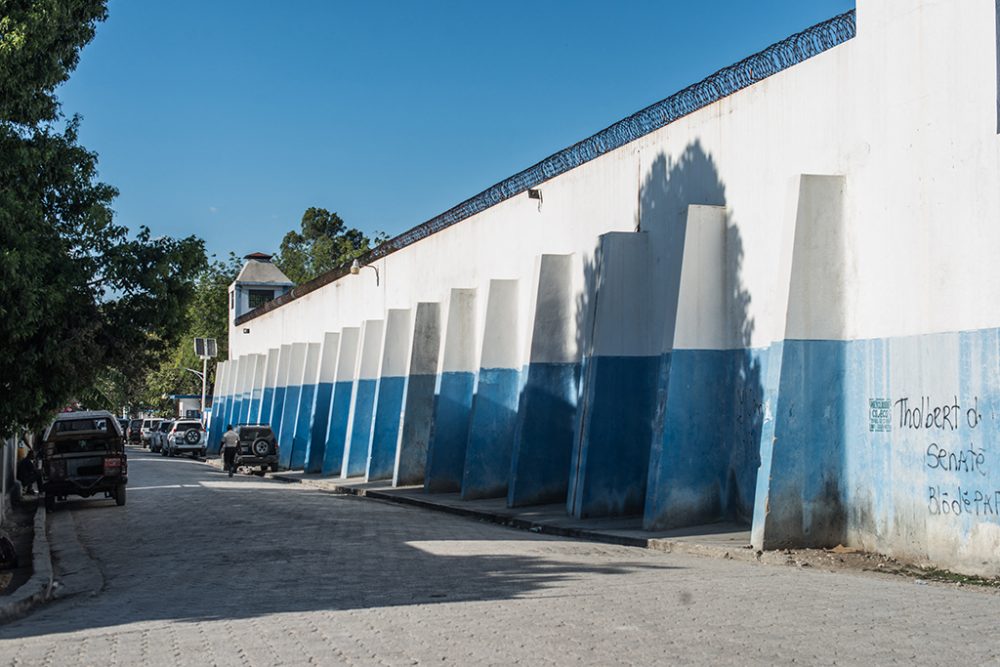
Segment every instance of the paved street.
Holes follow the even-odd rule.
[[[61,524],[75,530],[100,572],[90,585],[0,630],[0,663],[14,665],[165,665],[426,664],[666,664],[771,663],[844,664],[980,664],[1000,660],[1000,640],[993,632],[1000,610],[1000,597],[983,591],[917,584],[912,580],[733,562],[552,538],[445,515],[248,477],[230,478],[204,463],[132,453],[128,506],[117,509],[110,500],[74,501],[56,513]],[[61,564],[83,572],[87,563]]]

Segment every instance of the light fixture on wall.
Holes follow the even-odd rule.
[[[365,264],[367,265],[361,265],[358,259],[355,259],[352,264],[350,268],[350,273],[353,275],[358,275],[362,268],[370,268],[375,271],[376,279],[376,286],[379,286],[379,281],[380,281],[378,269],[373,265]]]
[[[529,188],[527,192],[529,199],[534,199],[538,200],[538,211],[540,212],[542,205],[542,193],[540,189],[536,188]]]

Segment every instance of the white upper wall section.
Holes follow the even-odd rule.
[[[533,323],[530,314],[535,263],[538,255],[575,253],[581,274],[591,268],[600,233],[646,231],[650,241],[651,327],[673,330],[669,302],[676,299],[685,216],[689,205],[723,206],[727,212],[726,277],[746,297],[744,331],[753,332],[747,344],[759,348],[784,337],[788,289],[781,248],[790,246],[788,184],[802,174],[845,176],[844,228],[838,235],[850,266],[844,268],[849,309],[837,327],[839,336],[854,339],[1000,326],[1000,286],[992,254],[1000,244],[1000,142],[997,135],[996,0],[859,0],[857,37],[542,184],[542,204],[521,194],[377,261],[382,283],[376,287],[373,271],[345,277],[232,329],[230,355],[238,356],[293,341],[320,342],[325,333],[386,317],[389,308],[414,308],[419,301],[448,302],[451,288],[475,288],[484,302],[492,279],[518,280],[518,357],[522,359]],[[727,344],[709,335],[703,340],[685,340],[685,345],[709,348]],[[476,308],[476,331],[482,337],[487,308]],[[582,276],[572,283],[582,292]]]

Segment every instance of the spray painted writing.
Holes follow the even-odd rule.
[[[996,516],[1000,515],[1000,491],[990,491],[979,489],[968,489],[960,486],[950,491],[938,486],[930,486],[928,490],[928,510],[931,515],[953,515]]]
[[[928,396],[921,396],[919,402],[913,401],[909,398],[901,398],[895,401],[894,405],[898,408],[898,424],[900,428],[919,429],[936,429],[954,431],[958,429],[964,421],[969,428],[977,428],[982,418],[978,408],[978,397],[974,397],[972,406],[967,408],[964,413],[957,397],[950,402],[944,403],[936,403]]]
[[[967,449],[952,451],[940,446],[935,443],[931,443],[926,450],[926,464],[929,469],[953,472],[978,473],[983,476],[987,475],[985,464],[985,450],[977,450],[972,445]]]

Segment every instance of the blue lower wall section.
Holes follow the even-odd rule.
[[[342,472],[343,477],[361,476],[366,473],[376,391],[377,379],[358,379],[355,390],[354,411]]]
[[[846,541],[846,517],[844,504],[845,470],[845,395],[847,372],[848,343],[836,341],[806,341],[786,340],[783,347],[773,444],[770,453],[770,487],[766,503],[770,508],[764,529],[782,539],[771,541],[771,545],[832,546]]]
[[[314,400],[316,389],[316,384],[309,384],[301,386],[297,404],[295,422],[292,441],[292,449],[288,469],[297,470],[304,470],[307,453],[311,438],[310,427],[313,417]]]
[[[259,421],[260,401],[260,397],[256,398],[251,398],[249,402],[249,407],[246,415],[244,419],[244,423],[256,423]]]
[[[248,421],[247,417],[249,413],[250,401],[250,397],[248,393],[244,393],[239,402],[239,409],[234,423],[244,424]]]
[[[354,385],[353,381],[342,381],[334,383],[332,397],[330,403],[328,422],[321,473],[328,476],[340,476],[342,471],[349,423],[350,408]]]
[[[223,427],[224,431],[227,425],[235,425],[239,423],[238,417],[239,415],[241,399],[240,400],[240,395],[236,394],[229,403],[226,419]]]
[[[302,386],[285,386],[284,397],[284,404],[282,409],[281,426],[278,436],[279,448],[279,465],[286,470],[290,467],[293,448],[295,427],[298,411],[299,398]]]
[[[406,377],[380,377],[376,391],[375,415],[370,444],[366,479],[371,480],[392,479],[401,423],[401,416],[406,385]]]
[[[269,423],[276,437],[278,437],[280,431],[284,409],[284,403],[285,399],[286,387],[279,386],[274,388],[273,403]]]
[[[316,385],[315,397],[312,412],[312,421],[309,428],[309,436],[305,459],[305,472],[310,473],[321,473],[323,464],[330,409],[330,403],[333,392],[334,383],[322,382]]]
[[[433,423],[428,447],[424,483],[425,492],[458,492],[461,488],[465,464],[466,450],[469,438],[469,428],[474,388],[476,377],[473,372],[444,372],[437,381]]]
[[[227,396],[219,396],[213,406],[213,410],[208,439],[208,452],[212,454],[218,453],[220,448],[221,437],[226,425],[225,422]]]
[[[263,389],[258,421],[269,424],[273,406],[274,392],[274,388],[268,387]]]
[[[406,380],[404,415],[398,453],[393,479],[395,485],[404,486],[422,484],[424,479],[428,450],[434,415],[435,388],[437,377],[432,375],[409,375]]]
[[[752,540],[760,548],[779,548],[787,546],[824,547],[841,543],[909,559],[928,560],[943,567],[993,575],[1000,573],[996,544],[1000,529],[1000,457],[994,444],[1000,440],[1000,329],[983,330],[857,341],[817,341],[787,340],[771,349],[772,362],[780,358],[780,371],[768,369],[769,397],[761,439],[761,470],[758,480]]]
[[[472,406],[461,493],[463,499],[503,497],[507,495],[517,417],[521,372],[516,369],[480,369]]]
[[[745,350],[675,350],[662,363],[669,367],[669,382],[661,422],[653,435],[644,522],[646,529],[668,529],[726,520],[749,523],[753,514],[763,412],[765,351]]]
[[[583,414],[577,423],[579,431],[574,435],[575,443],[568,511],[579,518],[642,514],[645,503],[658,374],[661,366],[661,356],[598,356],[586,360],[584,364]],[[669,355],[663,359],[669,365]]]
[[[511,507],[558,502],[566,502],[575,427],[578,384],[580,364],[531,363],[525,371],[525,382],[520,399],[507,503]]]

